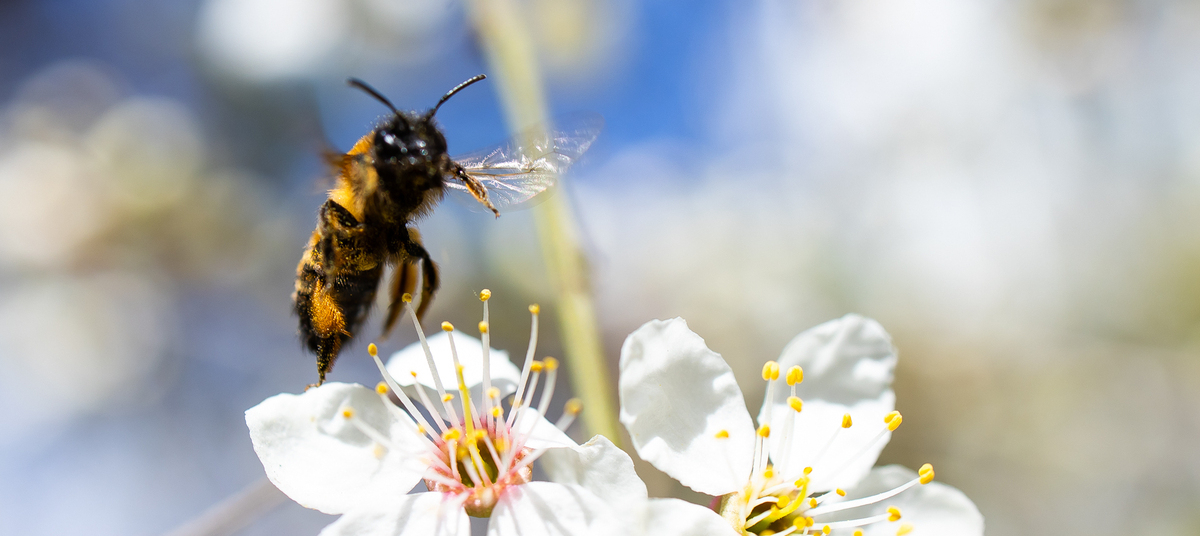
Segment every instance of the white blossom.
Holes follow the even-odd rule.
[[[877,322],[853,314],[800,333],[784,350],[778,362],[766,362],[762,375],[768,386],[755,428],[729,365],[680,319],[648,322],[627,338],[621,352],[619,387],[622,419],[640,456],[691,489],[719,497],[717,513],[739,534],[817,534],[966,536],[983,535],[983,519],[973,503],[957,489],[933,481],[934,471],[927,463],[917,474],[898,466],[873,467],[883,447],[904,418],[895,410],[891,385],[896,358],[889,336]]]
[[[327,383],[298,395],[280,393],[245,412],[252,440],[269,479],[287,495],[305,507],[343,516],[322,531],[322,535],[390,536],[470,534],[467,515],[489,518],[488,535],[621,534],[611,505],[596,494],[617,495],[633,483],[597,465],[572,464],[570,456],[558,459],[559,470],[572,472],[580,483],[531,482],[533,461],[551,450],[580,449],[563,431],[580,408],[573,400],[557,426],[544,419],[557,372],[557,362],[551,357],[535,362],[538,308],[531,305],[533,323],[530,346],[523,371],[511,364],[504,353],[488,348],[487,300],[491,293],[483,291],[484,321],[479,324],[483,342],[454,331],[446,322],[442,333],[426,341],[411,307],[407,308],[422,341],[396,354],[385,367],[371,344],[369,351],[385,379],[374,390],[355,384]],[[532,404],[534,390],[542,378],[545,383],[537,406]],[[506,413],[501,403],[506,395],[515,393]],[[421,480],[429,491],[409,494]]]

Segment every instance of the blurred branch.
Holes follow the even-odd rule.
[[[286,496],[281,492],[266,478],[262,478],[230,497],[213,506],[199,516],[170,532],[165,536],[226,536],[234,534],[283,502]]]
[[[619,446],[620,442],[610,380],[598,329],[585,256],[579,245],[575,217],[563,195],[551,197],[533,209],[535,221],[546,264],[557,294],[557,310],[574,393],[583,401],[583,419],[590,433],[604,435]],[[473,0],[469,5],[473,20],[498,83],[510,130],[518,133],[532,126],[549,124],[535,49],[526,22],[514,0]]]

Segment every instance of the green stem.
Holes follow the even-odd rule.
[[[586,257],[579,245],[575,218],[563,195],[555,195],[534,208],[534,217],[548,272],[556,290],[557,310],[566,356],[570,364],[569,374],[574,392],[583,402],[583,421],[591,433],[604,435],[617,445],[621,444],[607,366],[596,320],[595,309],[590,290]],[[497,82],[510,131],[521,132],[528,127],[549,124],[534,45],[530,39],[526,22],[514,0],[474,0],[469,3],[472,16]]]

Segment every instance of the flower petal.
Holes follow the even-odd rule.
[[[825,491],[837,488],[847,489],[857,484],[872,468],[891,436],[883,419],[894,407],[894,394],[888,390],[877,400],[863,400],[849,407],[821,400],[805,401],[801,412],[797,413],[785,405],[776,405],[773,414],[772,434],[769,440],[771,458],[782,478],[788,480],[798,478],[806,467],[812,467],[810,491]],[[848,428],[841,427],[844,414],[851,414],[852,427]],[[789,435],[784,419],[795,419]]]
[[[897,506],[903,515],[899,522],[874,524],[863,528],[865,536],[894,536],[899,523],[913,525],[912,536],[982,536],[984,529],[983,517],[972,501],[956,488],[936,482],[924,485],[919,485],[892,498],[873,505],[839,513],[841,518],[860,518],[885,512],[887,506]],[[876,467],[856,488],[847,491],[846,500],[869,496],[893,489],[917,477],[917,473],[898,465]],[[818,518],[818,524],[826,519]]]
[[[462,501],[448,494],[432,492],[408,495],[398,499],[378,500],[349,512],[321,531],[320,536],[470,536],[470,522],[462,506]]]
[[[510,487],[505,490],[492,513],[487,532],[488,536],[561,536],[614,535],[622,534],[620,527],[610,508],[599,498],[581,486],[560,484],[549,482],[530,482],[525,484]]]
[[[627,534],[641,536],[690,536],[694,535],[717,536],[737,536],[738,532],[724,519],[720,515],[708,508],[677,499],[652,499],[643,503],[630,518]]]
[[[389,412],[378,394],[360,385],[330,382],[299,395],[281,394],[270,398],[245,412],[252,442],[269,479],[282,491],[302,506],[337,515],[374,499],[399,499],[416,485],[426,468],[418,461],[423,448],[413,431]],[[356,418],[360,419],[390,439],[391,445],[380,446],[340,415],[345,406],[353,407]]]
[[[387,370],[408,395],[419,401],[416,389],[423,388],[440,413],[445,413],[437,402],[440,399],[422,346],[418,341],[392,355],[386,365]],[[456,330],[453,334],[456,353],[463,369],[464,380],[477,407],[482,407],[482,352],[483,346],[480,340]],[[441,331],[427,338],[440,378],[446,391],[458,395],[459,390],[450,347],[450,333]],[[490,374],[492,386],[500,391],[499,400],[515,391],[520,378],[520,370],[509,361],[507,351],[489,349]],[[416,378],[411,374],[416,371]]]
[[[576,447],[577,443],[542,416],[534,408],[520,409],[514,426],[519,433],[526,436],[525,446],[533,449],[567,447]]]
[[[635,472],[632,458],[603,436],[598,435],[579,447],[552,449],[540,457],[542,467],[552,481],[562,484],[574,484],[586,488],[618,512],[627,512],[647,501],[647,488]]]
[[[812,488],[816,491],[851,487],[871,469],[891,434],[878,435],[884,428],[883,417],[894,409],[895,401],[891,385],[897,357],[889,335],[876,321],[852,314],[807,330],[793,339],[782,352],[779,363],[784,373],[793,366],[803,367],[804,379],[797,387],[797,396],[804,402],[799,415],[787,406],[790,390],[784,385],[777,386],[773,400],[765,400],[759,416],[759,422],[765,422],[768,405],[772,407],[771,457],[785,479],[797,478],[806,465],[814,468]],[[849,413],[854,424],[850,429],[841,429],[842,416]],[[779,433],[788,430],[786,419],[795,418],[789,433]]]
[[[878,399],[886,392],[890,392],[897,357],[889,335],[877,321],[854,314],[821,324],[799,334],[785,347],[779,359],[781,370],[785,372],[792,366],[803,367],[804,381],[797,385],[798,396],[806,402],[817,399],[849,406],[863,400]],[[784,403],[788,394],[787,389],[776,389],[776,403]]]
[[[755,431],[732,371],[720,355],[708,349],[702,338],[690,330],[682,318],[665,321],[656,320],[646,323],[627,338],[622,348],[620,364],[619,394],[621,403],[620,420],[625,425],[640,456],[693,490],[710,495],[722,495],[740,489],[748,480],[752,462]]]

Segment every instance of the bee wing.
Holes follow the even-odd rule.
[[[489,199],[496,208],[520,209],[532,206],[546,196],[538,196],[553,187],[559,178],[590,146],[602,130],[604,120],[597,114],[571,116],[560,122],[561,128],[549,131],[538,128],[531,129],[494,148],[474,152],[454,158],[466,173],[485,187]],[[452,193],[474,209],[487,212],[474,198],[465,184],[453,179],[445,184]]]

